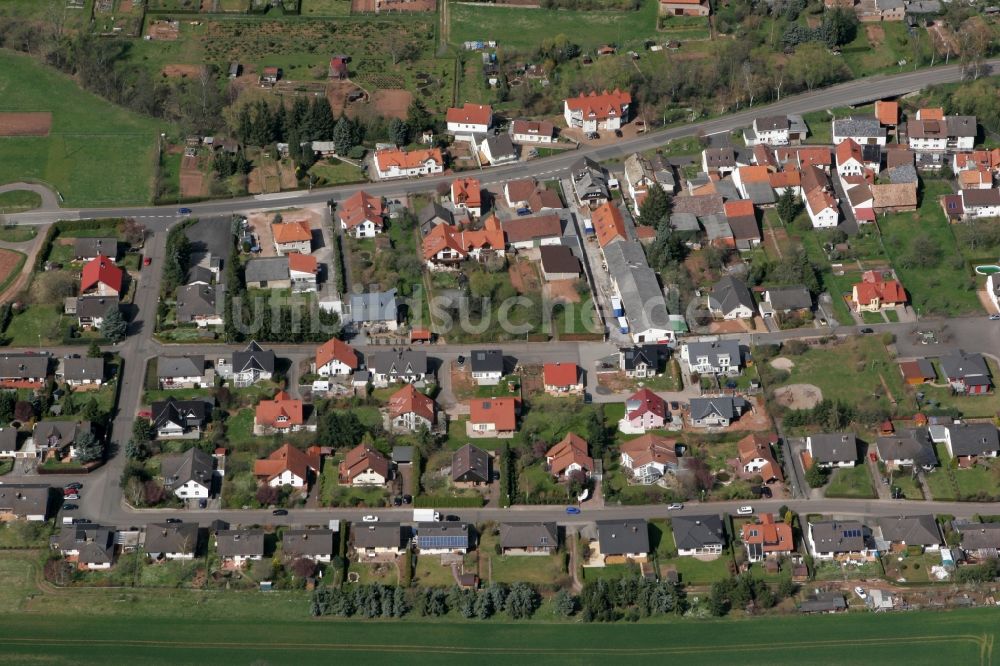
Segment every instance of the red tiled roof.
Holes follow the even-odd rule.
[[[766,513],[760,515],[757,523],[745,523],[741,529],[743,542],[747,544],[758,544],[762,546],[764,553],[779,552],[789,552],[794,550],[793,534],[790,526],[783,522],[775,522],[773,514]]]
[[[343,363],[352,369],[358,369],[358,360],[357,355],[353,347],[337,338],[333,338],[328,341],[317,348],[316,355],[316,367],[318,369],[335,359]]]
[[[389,462],[384,456],[369,445],[360,444],[348,452],[338,468],[340,482],[350,483],[359,475],[370,469],[384,478],[388,480],[389,472]]]
[[[648,433],[644,435],[621,444],[619,448],[620,452],[629,456],[633,462],[633,468],[638,467],[654,462],[666,465],[677,465],[676,441],[659,435]]]
[[[763,459],[767,462],[760,471],[762,478],[766,480],[772,478],[783,480],[782,471],[774,456],[771,446],[778,441],[774,435],[765,436],[758,433],[754,433],[740,440],[737,444],[738,454],[741,464],[746,464],[757,458]]]
[[[617,88],[610,92],[606,91],[599,94],[593,91],[589,95],[581,93],[578,97],[566,99],[565,103],[571,111],[581,111],[585,119],[602,120],[612,117],[621,117],[625,115],[627,105],[631,104],[631,95]]]
[[[278,428],[288,428],[304,424],[303,409],[303,402],[299,399],[293,399],[284,391],[279,391],[272,400],[263,400],[257,406],[255,420],[257,424]]]
[[[474,399],[470,401],[470,423],[493,423],[497,431],[514,431],[516,427],[516,406],[517,402],[515,398],[490,398],[488,399]]]
[[[492,115],[492,110],[491,106],[466,103],[460,108],[452,107],[447,110],[446,119],[448,123],[470,124],[481,125],[489,125]]]
[[[735,200],[729,201],[724,204],[724,211],[727,218],[750,217],[755,217],[755,212],[752,200],[743,200]]]
[[[838,166],[845,164],[852,158],[858,162],[862,162],[863,156],[861,146],[851,138],[847,138],[836,145],[836,156]]]
[[[886,304],[900,304],[906,302],[906,295],[901,283],[894,279],[885,281],[881,273],[874,271],[866,271],[862,276],[862,282],[854,285],[856,303],[867,304],[877,299]]]
[[[273,238],[276,243],[289,243],[305,241],[311,241],[312,235],[309,223],[305,221],[294,221],[286,223],[273,223],[272,228]]]
[[[504,233],[499,221],[495,216],[491,215],[486,221],[482,230],[460,231],[458,227],[444,224],[435,226],[424,239],[422,243],[423,256],[425,260],[431,259],[444,249],[450,247],[464,257],[472,250],[479,249],[486,249],[503,250],[506,245]]]
[[[546,363],[543,367],[543,384],[546,386],[555,386],[560,387],[573,386],[579,383],[579,367],[574,363]]]
[[[394,418],[398,416],[412,412],[424,418],[433,423],[434,419],[435,404],[433,400],[417,390],[412,384],[407,384],[389,398],[388,402],[390,418]]]
[[[270,454],[267,458],[255,461],[254,466],[254,475],[267,481],[281,475],[286,471],[290,471],[303,480],[307,479],[309,468],[318,473],[320,469],[319,455],[305,453],[287,443]]]
[[[304,255],[297,252],[287,254],[288,265],[289,269],[294,271],[307,273],[316,274],[318,269],[318,262],[315,256],[308,255]]]
[[[624,220],[618,207],[613,202],[606,202],[593,211],[592,222],[599,245],[603,248],[617,238],[626,239],[626,233]]]
[[[86,291],[102,283],[117,293],[121,292],[123,281],[124,272],[113,263],[109,258],[102,255],[98,255],[83,266],[81,280],[81,291]]]
[[[899,113],[899,107],[898,102],[892,101],[885,101],[879,100],[875,102],[875,114],[881,124],[887,126],[894,126],[898,123]]]
[[[451,198],[453,203],[457,204],[461,204],[468,208],[481,208],[481,190],[479,180],[474,178],[461,178],[453,181],[451,185]]]
[[[388,171],[392,166],[396,166],[400,169],[407,169],[419,167],[429,159],[439,165],[443,165],[443,158],[440,149],[436,148],[405,151],[398,148],[377,150],[375,157],[377,166],[380,171]]]
[[[776,189],[799,186],[801,183],[801,173],[796,169],[787,170],[770,174],[769,180],[771,187]]]
[[[369,195],[363,191],[358,191],[340,204],[337,210],[339,218],[347,229],[351,229],[369,220],[379,228],[383,227],[385,211],[382,198]]]
[[[800,147],[796,152],[800,169],[807,166],[828,167],[831,163],[831,152],[829,148],[825,147]]]
[[[745,166],[737,168],[740,181],[745,183],[756,182],[769,182],[769,174],[768,169],[764,166]]]
[[[576,434],[568,432],[563,439],[547,451],[546,457],[549,461],[551,474],[562,475],[571,464],[575,463],[589,472],[593,472],[593,460],[588,454],[588,443]]]
[[[662,418],[666,417],[667,407],[666,401],[648,388],[643,388],[630,396],[626,402],[639,402],[639,406],[626,414],[626,418],[631,420],[640,416],[648,412]]]

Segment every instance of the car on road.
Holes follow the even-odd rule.
[[[668,511],[673,510],[680,510],[684,507],[683,503],[672,503],[667,506]]]
[[[284,516],[288,515],[288,511],[285,509],[276,509],[272,511],[272,515],[275,516]]]
[[[863,327],[865,328],[861,328],[859,332],[862,334],[870,334],[875,333],[873,329],[869,327]]]
[[[183,215],[189,215],[193,212],[190,208],[186,207],[182,207],[178,209],[178,214]]]
[[[989,316],[989,320],[994,321],[1000,320],[1000,314],[992,314]]]
[[[749,515],[753,514],[754,510],[752,506],[748,505],[744,505],[739,507],[737,511],[738,515]]]
[[[379,520],[378,516],[372,515],[366,515],[362,517],[362,521],[366,523],[369,523],[378,522]]]
[[[91,520],[83,518],[78,518],[73,521],[75,525],[76,524],[91,524],[92,522]]]
[[[168,524],[178,524],[182,523],[182,520],[177,518],[169,518],[164,521]]]
[[[62,510],[70,511],[78,509],[80,507],[76,504],[70,503],[66,503],[62,505]]]
[[[151,259],[149,256],[145,256],[143,260],[143,265],[146,266],[150,266],[151,264]]]
[[[73,494],[79,494],[79,489],[71,488],[65,488],[64,491],[64,496],[70,495]]]
[[[451,514],[450,514],[445,517],[445,521],[450,522],[456,522],[462,520],[459,516]]]
[[[402,503],[408,505],[412,503],[412,496],[410,495],[404,494],[402,497]]]
[[[581,513],[581,511],[578,507],[570,506],[565,508],[566,513],[572,515],[576,515]]]
[[[78,494],[72,493],[74,494],[68,494],[64,495],[64,500],[79,500],[80,496]]]
[[[862,586],[858,586],[853,589],[855,593],[861,600],[866,600],[867,596],[866,592]]]
[[[402,504],[402,498],[399,496],[395,496],[392,498],[392,502],[393,506],[401,506]]]
[[[83,485],[82,483],[78,482],[73,482],[66,485],[65,488],[69,489],[73,489],[77,490],[82,489]]]
[[[622,138],[623,134],[621,130],[620,129],[616,129],[615,131],[614,129],[614,133],[617,138]]]

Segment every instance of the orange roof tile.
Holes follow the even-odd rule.
[[[348,452],[338,467],[339,480],[343,483],[351,483],[357,476],[370,470],[387,479],[389,475],[389,462],[387,458],[369,445],[359,444]]]
[[[783,522],[775,522],[773,514],[767,513],[760,515],[757,523],[745,523],[741,529],[743,543],[762,545],[764,553],[779,552],[789,552],[794,550],[793,532],[790,526]]]
[[[363,191],[359,191],[345,200],[337,207],[337,213],[340,220],[347,229],[351,229],[367,221],[371,221],[377,228],[382,228],[384,224],[384,218],[386,211],[382,198],[369,195]]]
[[[847,162],[852,158],[860,163],[863,159],[863,153],[860,145],[851,138],[847,138],[836,145],[836,156],[838,166]]]
[[[933,120],[940,121],[944,119],[944,110],[940,107],[932,107],[928,108],[922,108],[917,111],[917,119],[922,120]]]
[[[436,148],[407,151],[396,148],[377,150],[375,157],[376,163],[379,170],[384,172],[395,166],[402,170],[414,168],[421,166],[428,160],[433,160],[436,164],[444,166],[441,150]]]
[[[473,178],[461,178],[453,181],[451,185],[451,198],[453,203],[463,205],[469,208],[481,208],[481,195],[480,180]]]
[[[256,406],[255,423],[281,429],[304,424],[303,403],[301,399],[292,399],[286,391],[279,391],[272,400],[263,400]]]
[[[668,465],[676,465],[678,461],[676,450],[676,440],[651,433],[646,434],[623,443],[619,448],[620,452],[629,456],[633,462],[633,467],[641,467],[652,462]]]
[[[320,460],[318,455],[305,453],[287,443],[270,454],[267,458],[255,461],[254,466],[254,475],[267,481],[279,476],[286,471],[290,471],[301,479],[306,480],[310,469],[317,473],[320,471]]]
[[[316,274],[318,269],[318,262],[315,256],[308,255],[304,255],[297,252],[287,254],[288,265],[289,269],[299,272]]]
[[[748,217],[755,217],[754,203],[750,200],[733,200],[724,203],[724,211],[727,218]]]
[[[776,189],[781,188],[796,187],[801,185],[801,173],[796,169],[792,169],[770,174],[769,180],[771,187]]]
[[[546,363],[543,367],[543,384],[546,386],[555,386],[560,387],[573,386],[579,383],[579,367],[574,363],[567,363],[558,362],[554,363]]]
[[[473,250],[484,249],[503,250],[506,246],[505,236],[499,220],[492,214],[485,222],[482,230],[461,231],[455,226],[443,224],[435,226],[422,241],[422,248],[424,259],[429,260],[446,248],[451,248],[464,258]]]
[[[576,434],[568,432],[565,437],[547,451],[546,457],[549,462],[551,474],[562,475],[569,466],[575,463],[589,472],[593,471],[593,460],[588,454],[588,443]]]
[[[309,223],[305,221],[294,221],[292,222],[272,223],[272,230],[274,241],[281,244],[307,241],[311,241],[312,235]]]
[[[407,384],[389,398],[388,403],[390,418],[394,418],[398,416],[412,412],[434,423],[435,404],[433,400],[417,390],[412,384]]]
[[[769,180],[768,169],[764,166],[745,166],[737,168],[740,181],[745,183],[754,182],[768,182]]]
[[[359,364],[357,354],[353,347],[337,338],[333,338],[328,341],[317,348],[316,355],[316,367],[318,369],[335,359],[343,363],[352,369],[357,369]]]
[[[631,95],[616,88],[612,92],[605,91],[599,94],[593,91],[589,95],[582,93],[577,97],[566,99],[565,103],[571,111],[581,111],[585,119],[604,120],[610,117],[621,117],[625,115],[627,106],[631,103]]]
[[[899,107],[898,102],[879,100],[875,102],[875,114],[881,124],[887,126],[894,126],[898,123],[899,113]]]
[[[490,105],[483,105],[466,103],[461,107],[452,107],[447,110],[446,119],[448,123],[483,125],[489,126],[492,116],[492,109]]]
[[[592,212],[592,222],[599,245],[603,248],[616,239],[626,239],[626,231],[623,217],[617,206],[611,202],[606,202]]]
[[[497,431],[516,431],[516,422],[517,402],[515,398],[490,398],[488,399],[474,399],[470,401],[470,423],[493,423]]]

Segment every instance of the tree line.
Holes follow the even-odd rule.
[[[310,611],[313,616],[331,615],[340,617],[387,618],[400,618],[412,614],[422,617],[439,617],[455,612],[468,619],[488,619],[502,613],[514,620],[531,618],[539,607],[541,599],[535,587],[529,583],[517,582],[510,585],[495,583],[478,590],[460,588],[420,587],[408,588],[380,584],[352,585],[339,588],[323,587],[314,591]]]

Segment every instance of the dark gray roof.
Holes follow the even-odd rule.
[[[167,401],[155,402],[151,404],[152,421],[157,428],[169,423],[174,423],[184,428],[201,427],[204,423],[207,417],[210,405],[204,400],[176,400],[170,397]]]
[[[491,155],[496,159],[503,157],[516,156],[516,150],[512,141],[508,134],[502,133],[498,135],[491,135],[486,138],[485,142]]]
[[[458,482],[473,482],[488,483],[490,479],[490,456],[485,451],[470,444],[466,444],[454,452],[452,459],[452,480]]]
[[[40,354],[3,354],[0,358],[0,378],[16,378],[23,379],[42,378],[48,375],[48,357]]]
[[[546,245],[540,247],[540,257],[543,270],[547,273],[572,273],[579,274],[581,269],[580,262],[573,252],[569,247],[562,245]]]
[[[874,116],[853,116],[848,118],[834,120],[832,135],[839,137],[851,137],[874,138],[885,136],[885,130]]]
[[[876,523],[881,530],[883,539],[890,542],[908,545],[918,545],[925,546],[940,545],[942,541],[940,530],[933,516],[929,514],[920,515],[888,517],[878,518]]]
[[[937,0],[919,0],[914,2],[910,2],[906,8],[907,13],[912,14],[926,14],[939,13],[942,9],[941,3]]]
[[[517,523],[501,523],[500,528],[500,542],[501,548],[521,549],[530,548],[558,548],[558,530],[555,522],[519,522]]]
[[[911,164],[904,164],[889,168],[885,171],[891,184],[896,184],[917,183],[919,179],[915,166]]]
[[[298,529],[294,530],[284,530],[282,538],[282,551],[287,558],[307,557],[332,556],[335,552],[334,537],[336,533],[329,529]]]
[[[978,132],[976,116],[946,116],[945,120],[947,127],[949,137],[976,137]]]
[[[714,367],[720,366],[719,360],[721,356],[729,356],[731,364],[738,365],[741,361],[741,350],[738,340],[716,340],[714,341],[705,341],[691,342],[687,344],[688,352],[688,358],[693,361],[700,357],[704,356],[708,358],[710,364]]]
[[[427,353],[420,350],[389,350],[369,353],[367,359],[367,367],[374,372],[391,375],[401,375],[414,373],[419,374],[426,374],[428,370]]]
[[[891,436],[879,437],[876,442],[876,446],[879,458],[884,461],[913,460],[917,466],[932,466],[937,464],[937,459],[929,432],[925,427],[916,429],[902,430]]]
[[[661,364],[661,360],[665,351],[657,345],[639,345],[634,347],[621,348],[619,351],[621,355],[621,363],[624,370],[633,370],[640,365],[644,364],[654,369],[658,369]]]
[[[697,215],[693,213],[673,212],[670,216],[669,221],[670,225],[679,231],[700,231],[700,226]]]
[[[806,598],[798,607],[799,612],[809,613],[816,612],[823,612],[825,613],[846,610],[847,606],[844,596],[842,592],[822,592]]]
[[[186,285],[195,285],[200,283],[206,285],[211,285],[215,278],[215,273],[209,268],[203,265],[193,265],[188,270],[186,281]]]
[[[954,526],[959,533],[961,538],[960,543],[961,547],[966,550],[995,549],[1000,549],[1000,523],[956,523]]]
[[[216,534],[216,546],[218,555],[223,558],[239,556],[248,557],[264,556],[264,531],[259,529],[238,529],[236,530],[219,530]]]
[[[119,308],[119,297],[115,295],[102,296],[98,295],[87,295],[76,298],[76,316],[85,318],[104,317],[112,307]]]
[[[719,148],[706,148],[703,152],[705,164],[709,169],[728,168],[735,168],[736,164],[735,150],[731,147],[723,147]]]
[[[408,538],[408,531],[399,523],[373,523],[353,524],[350,535],[355,548],[403,548]]]
[[[774,191],[769,182],[763,181],[753,181],[743,183],[744,188],[749,198],[754,204],[763,205],[775,203],[776,199]]]
[[[205,356],[159,356],[157,360],[157,377],[161,379],[192,377],[200,377],[205,375]]]
[[[818,552],[829,553],[838,553],[857,552],[865,549],[864,526],[858,521],[820,521],[809,524],[813,542]]]
[[[820,463],[835,463],[856,461],[859,456],[856,435],[852,433],[836,433],[814,434],[809,437],[811,445],[811,454],[814,460]]]
[[[427,235],[433,226],[440,224],[454,224],[454,216],[452,212],[437,202],[430,202],[419,212],[418,217],[422,235]]]
[[[632,330],[639,333],[652,329],[670,330],[669,318],[665,300],[656,273],[649,267],[641,244],[637,241],[617,241],[605,247],[604,252],[609,274],[617,286]]]
[[[993,453],[1000,451],[1000,440],[997,429],[992,423],[968,423],[959,425],[950,425],[946,427],[951,444],[951,451],[954,456],[972,456]]]
[[[939,363],[942,371],[948,379],[961,379],[973,376],[990,376],[988,366],[983,356],[978,353],[966,353],[960,350],[955,354],[939,358]]]
[[[467,549],[469,545],[470,530],[468,524],[463,522],[450,522],[421,522],[416,525],[416,541],[419,549]]]
[[[811,309],[812,305],[812,298],[810,292],[803,286],[790,286],[786,287],[775,287],[767,288],[766,292],[767,300],[775,311],[784,311],[800,309]]]
[[[167,553],[194,553],[197,547],[198,539],[198,525],[192,522],[180,523],[151,523],[146,527],[145,548],[147,553],[154,556]]]
[[[671,523],[676,547],[680,550],[694,550],[717,544],[726,545],[726,533],[723,521],[718,514],[707,514],[709,515],[685,516],[679,516],[672,518]]]
[[[471,350],[470,357],[471,371],[474,373],[480,372],[489,373],[497,372],[502,373],[504,367],[502,350],[495,349],[489,350]]]
[[[164,480],[164,486],[171,490],[181,486],[190,481],[195,481],[206,487],[210,487],[213,475],[214,463],[212,456],[195,446],[182,454],[164,457],[161,462],[161,475]]]
[[[85,564],[109,564],[113,562],[116,529],[93,523],[79,524],[63,525],[58,535],[53,537],[53,541],[61,552],[75,551],[79,552],[78,561]]]
[[[79,357],[81,358],[71,358],[63,360],[63,376],[65,380],[72,381],[95,380],[103,380],[105,373],[105,363],[103,357],[97,358]]]
[[[89,421],[78,422],[66,421],[42,421],[35,424],[32,435],[36,447],[63,448],[71,444],[79,432],[88,432],[92,429]]]
[[[414,456],[414,446],[395,446],[392,450],[391,457],[394,463],[401,464],[412,463]]]
[[[398,313],[396,294],[397,289],[393,288],[383,292],[370,292],[351,295],[350,301],[351,311],[350,315],[351,321],[357,323],[391,321],[397,321]]]
[[[648,529],[646,519],[618,519],[618,520],[596,521],[600,551],[603,556],[633,554],[643,554],[650,552]]]
[[[232,368],[234,373],[242,372],[254,369],[269,373],[273,373],[275,368],[276,357],[273,350],[263,350],[255,341],[251,341],[245,350],[234,352],[232,358]]]
[[[245,266],[245,279],[247,283],[251,283],[288,280],[290,276],[287,257],[276,257],[256,258],[248,260]]]
[[[725,276],[714,286],[709,298],[710,309],[719,310],[724,313],[728,313],[742,305],[755,312],[755,304],[752,296],[745,283],[731,276]]]
[[[717,193],[727,200],[734,200],[741,199],[742,197],[731,175],[727,175],[715,183],[715,189]],[[762,183],[765,185],[770,189],[769,183]],[[753,184],[747,182],[747,186]]]
[[[730,420],[738,418],[747,404],[743,397],[718,396],[714,397],[690,398],[690,417],[695,420],[700,420],[715,414]]]
[[[224,289],[223,285],[208,286],[204,285],[186,285],[178,288],[176,293],[178,321],[187,322],[198,316],[210,316],[219,314],[218,308],[222,307]]]
[[[1,484],[0,489],[0,512],[9,512],[21,518],[30,515],[39,515],[46,516],[51,489],[49,485],[37,484]]]
[[[74,240],[74,250],[76,258],[91,258],[102,255],[113,259],[117,257],[117,238],[109,237],[79,237]]]
[[[754,127],[759,131],[771,131],[783,129],[787,129],[789,126],[789,121],[786,115],[776,115],[774,116],[759,117],[754,120]]]
[[[9,427],[4,428],[0,428],[0,452],[13,452],[17,450],[18,437],[18,433],[17,429]]]

